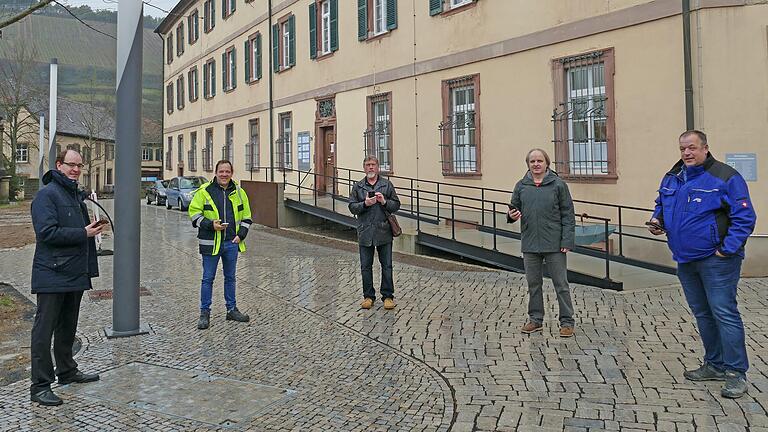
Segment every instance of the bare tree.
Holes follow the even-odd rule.
[[[32,101],[42,96],[37,85],[39,81],[34,60],[35,56],[34,50],[27,44],[15,44],[9,51],[11,56],[6,60],[0,60],[0,118],[0,146],[2,157],[2,163],[8,175],[12,176],[10,188],[10,196],[13,200],[19,191],[20,179],[17,174],[17,152],[22,155],[25,147],[29,158],[29,149],[37,149],[38,135],[37,117],[38,113],[30,112],[29,107]]]
[[[83,136],[82,153],[87,169],[88,185],[94,187],[89,183],[95,168],[100,162],[104,162],[104,172],[106,172],[107,146],[112,145],[109,141],[114,139],[114,105],[109,97],[97,97],[96,92],[96,81],[93,75],[90,82],[89,97],[87,102],[79,103],[79,118],[84,132]],[[95,189],[99,189],[99,185],[95,185]]]

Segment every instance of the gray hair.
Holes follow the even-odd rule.
[[[363,163],[363,165],[370,161],[375,161],[377,165],[379,165],[379,161],[377,157],[373,155],[368,155],[364,158]]]

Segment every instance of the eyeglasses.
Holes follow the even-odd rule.
[[[61,163],[70,167],[70,168],[74,168],[77,167],[77,168],[81,169],[86,165],[82,163],[64,162],[63,162]]]

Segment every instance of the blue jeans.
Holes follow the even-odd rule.
[[[737,285],[739,280],[742,258],[736,255],[723,258],[713,255],[704,259],[678,265],[678,274],[689,306],[696,320],[705,351],[704,361],[719,370],[731,370],[745,374],[749,366],[745,344],[745,335],[743,323],[737,305]]]
[[[375,250],[378,250],[378,257],[381,267],[382,274],[380,290],[382,299],[393,298],[394,294],[392,256],[392,242],[376,246],[359,246],[361,263],[361,271],[363,286],[363,294],[365,298],[370,298],[375,300],[376,294],[373,284],[373,273],[372,269]]]
[[[223,267],[224,277],[224,294],[227,311],[233,310],[236,306],[235,294],[236,288],[236,266],[239,250],[239,246],[229,241],[223,241],[218,255],[203,255],[203,274],[201,286],[201,303],[200,307],[201,311],[210,311],[212,300],[213,281],[216,275],[219,259],[221,258]]]

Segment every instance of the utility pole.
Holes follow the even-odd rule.
[[[58,66],[56,58],[52,58],[50,66],[49,89],[49,126],[48,130],[49,134],[49,160],[48,162],[49,170],[55,170],[56,168],[55,161],[57,156],[55,140],[57,127],[57,72]]]
[[[117,46],[116,107],[115,207],[113,289],[113,326],[105,329],[107,337],[111,338],[132,336],[149,333],[148,325],[140,325],[139,283],[140,279],[140,236],[135,232],[140,225],[140,160],[141,122],[143,23],[143,2],[135,0],[118,0]]]

